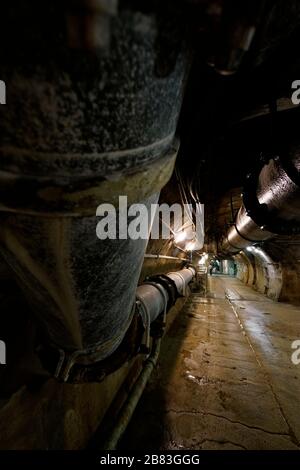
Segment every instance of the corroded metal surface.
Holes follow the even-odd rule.
[[[146,199],[154,193],[158,193],[171,176],[174,166],[179,144],[171,145],[169,152],[156,161],[137,169],[133,169],[129,172],[117,173],[110,177],[95,176],[91,178],[67,176],[69,177],[36,176],[17,174],[0,170],[0,210],[5,211],[50,216],[70,216],[74,217],[94,215],[99,204],[107,202],[113,204],[118,204],[119,195],[126,195],[129,204]]]
[[[122,340],[130,323],[134,298],[147,240],[98,240],[96,236],[96,208],[103,202],[116,203],[120,194],[128,197],[128,203],[142,202],[147,206],[156,201],[160,190],[172,173],[178,147],[174,138],[188,63],[188,58],[184,38],[173,35],[172,24],[179,20],[170,14],[160,19],[155,10],[144,13],[126,6],[110,17],[110,39],[104,50],[95,43],[93,49],[70,47],[69,13],[62,4],[47,1],[28,4],[6,5],[3,14],[6,19],[3,31],[9,48],[0,50],[2,79],[8,84],[7,107],[0,109],[0,130],[2,137],[0,145],[0,201],[1,217],[0,250],[7,263],[11,266],[31,305],[50,345],[86,363],[103,359],[113,352]]]
[[[52,2],[46,1],[39,7],[32,18],[32,7],[13,9],[13,21],[23,23],[23,28],[12,33],[7,31],[6,41],[12,40],[9,48],[1,51],[1,77],[8,85],[7,107],[1,110],[0,130],[3,137],[1,145],[1,169],[15,172],[16,168],[26,175],[53,175],[66,176],[70,174],[84,176],[106,175],[134,168],[159,158],[168,148],[173,138],[182,99],[182,83],[186,70],[186,56],[183,44],[178,44],[172,59],[160,56],[167,40],[169,49],[178,38],[162,37],[165,26],[156,16],[155,12],[146,15],[137,11],[123,10],[112,20],[111,29],[112,41],[106,56],[96,50],[89,54],[84,50],[75,51],[68,49],[64,12],[60,5],[52,7]],[[50,36],[43,29],[46,13],[52,16],[53,21]],[[172,17],[167,20],[172,23]]]

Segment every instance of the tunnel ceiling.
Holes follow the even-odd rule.
[[[190,74],[185,79],[185,92],[177,129],[181,144],[177,161],[177,170],[184,182],[191,201],[196,196],[205,205],[206,229],[207,242],[219,238],[227,225],[231,223],[241,203],[241,195],[247,174],[256,165],[262,153],[277,155],[282,147],[292,142],[297,132],[300,109],[291,103],[291,83],[300,76],[300,57],[297,49],[300,39],[300,1],[272,0],[171,0],[163,2],[155,0],[121,0],[118,5],[119,11],[133,10],[144,13],[157,12],[158,29],[156,74],[158,78],[166,77],[174,68],[183,38],[192,45]],[[10,7],[6,6],[14,21],[16,35],[6,22],[0,32],[0,42],[9,44],[9,48],[1,50],[1,60],[10,62],[10,55],[23,64],[25,56],[31,57],[32,63],[29,67],[28,74],[35,62],[43,62],[43,56],[54,61],[60,39],[53,28],[46,29],[53,46],[50,52],[42,42],[35,56],[27,39],[37,33],[38,18],[47,23],[40,5],[36,2],[35,14],[31,16],[19,0]],[[75,80],[81,80],[83,75],[92,76],[100,71],[94,68],[96,61],[94,56],[90,67],[67,64],[67,70]],[[131,137],[132,129],[124,133],[122,144],[126,146]],[[240,34],[250,37],[247,45],[240,48]],[[57,58],[59,65],[65,62],[64,51]],[[21,13],[15,18],[13,13],[17,6]],[[171,185],[177,190],[176,178],[172,178]],[[150,117],[146,127],[150,128],[154,119]],[[142,118],[134,121],[137,127],[141,125]],[[163,125],[156,125],[159,135]],[[94,117],[91,113],[88,123],[92,123]],[[163,124],[172,127],[166,118]],[[55,8],[53,6],[53,20],[55,25]],[[94,150],[80,147],[80,151]],[[97,144],[101,141],[100,136],[96,136]],[[256,34],[251,34],[253,24]],[[76,57],[77,52],[72,51],[72,57]],[[59,144],[64,150],[62,138]]]
[[[300,15],[300,6],[298,2],[274,1],[276,2],[264,2],[264,7],[255,39],[235,74],[223,74],[206,63],[211,48],[219,49],[218,38],[212,42],[207,29],[207,19],[202,18],[203,22],[200,34],[204,40],[200,41],[190,74],[178,128],[181,140],[181,148],[177,165],[188,187],[205,203],[206,219],[206,243],[218,238],[226,226],[230,225],[241,203],[241,194],[247,174],[258,162],[261,154],[277,155],[283,148],[288,148],[289,144],[297,136],[300,109],[291,102],[291,83],[300,76],[300,61],[297,49],[300,39],[299,19]],[[239,17],[239,12],[230,11],[232,15]],[[236,2],[229,2],[233,6]]]

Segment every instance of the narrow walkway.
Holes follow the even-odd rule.
[[[294,365],[291,360],[291,342],[300,338],[300,309],[291,305],[274,302],[233,278],[217,276],[209,279],[210,297],[204,298],[197,294],[191,296],[164,339],[159,364],[140,402],[120,447],[129,450],[214,449],[300,449],[300,365]]]

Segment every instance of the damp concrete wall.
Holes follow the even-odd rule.
[[[280,263],[275,262],[267,255],[265,251],[254,252],[254,250],[251,255],[245,254],[239,255],[236,257],[237,267],[237,277],[247,285],[252,287],[259,292],[274,300],[278,300],[282,289],[282,272]]]
[[[271,299],[289,303],[296,305],[300,305],[300,292],[299,288],[300,274],[300,246],[295,243],[288,243],[283,240],[281,243],[275,242],[271,242],[265,245],[262,249],[247,251],[241,253],[235,256],[235,260],[237,265],[237,277],[243,282]]]

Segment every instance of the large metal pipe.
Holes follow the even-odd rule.
[[[132,388],[125,403],[120,412],[118,418],[110,435],[105,442],[103,446],[103,450],[115,450],[130,421],[150,377],[157,363],[159,356],[161,342],[161,338],[154,338],[152,344],[151,351],[144,364],[141,372],[138,378]],[[145,283],[138,287],[137,292],[137,301],[143,304],[144,312],[151,322],[155,321],[160,314],[167,311],[170,294],[163,286],[157,283],[149,284]],[[175,283],[179,295],[186,291],[188,285],[196,274],[196,270],[192,265],[177,272],[169,273],[165,276]]]
[[[194,267],[190,267],[182,270],[181,271],[173,272],[168,273],[168,277],[172,280],[173,280],[176,285],[178,291],[180,295],[185,295],[186,291],[186,288],[192,279],[196,272]]]
[[[7,106],[0,106],[0,207],[1,213],[0,250],[6,262],[10,265],[34,312],[44,334],[43,341],[60,354],[56,375],[65,374],[75,364],[92,364],[111,355],[121,343],[131,322],[135,303],[135,293],[148,240],[117,239],[99,240],[96,236],[96,208],[103,202],[117,205],[119,195],[128,196],[128,205],[138,202],[148,206],[157,201],[159,192],[171,176],[178,148],[174,138],[188,65],[188,56],[184,37],[174,38],[172,26],[181,20],[171,8],[162,19],[154,7],[144,13],[127,4],[110,16],[110,40],[106,51],[92,40],[87,47],[70,47],[70,26],[74,38],[78,21],[67,25],[65,2],[21,2],[14,0],[3,5],[1,34],[7,46],[0,49],[1,77],[7,84]],[[175,52],[161,57],[166,48]],[[176,40],[176,48],[171,47]]]
[[[270,159],[263,164],[258,172],[248,175],[248,181],[243,195],[244,203],[240,208],[233,226],[229,230],[222,242],[220,252],[225,255],[236,253],[248,246],[271,238],[280,233],[292,233],[299,227],[300,217],[300,192],[299,183],[300,161],[300,155],[296,152],[293,157],[287,160],[276,157]]]
[[[167,310],[171,295],[169,289],[165,287],[166,285],[160,282],[159,277],[155,282],[155,276],[151,279],[154,279],[141,284],[137,289],[136,298],[141,304],[145,318],[148,318],[152,322],[162,313]],[[176,287],[177,295],[185,295],[187,287],[192,280],[196,273],[195,267],[191,266],[176,272],[171,272],[163,276],[162,280],[169,280]]]

